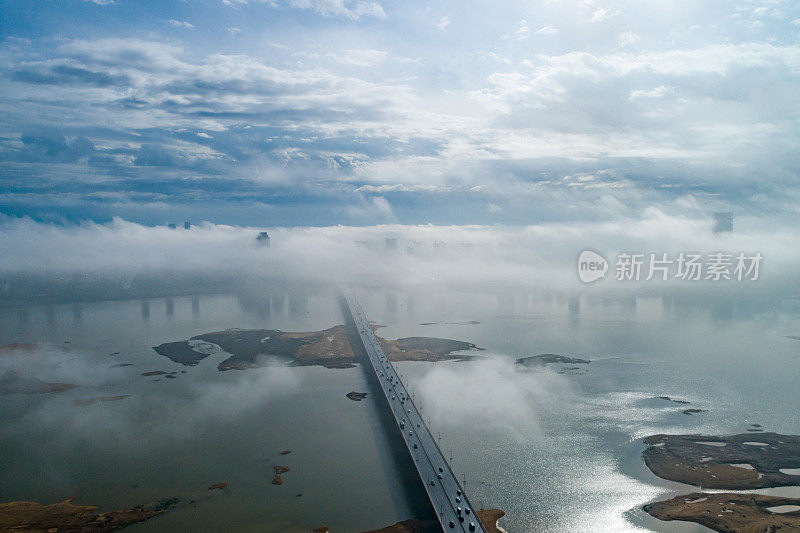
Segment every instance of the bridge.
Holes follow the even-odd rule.
[[[353,295],[347,294],[346,301],[356,329],[367,354],[371,369],[380,385],[384,397],[421,480],[431,504],[443,531],[468,532],[486,532],[467,496],[440,449],[394,368],[392,364],[387,358],[362,308]]]

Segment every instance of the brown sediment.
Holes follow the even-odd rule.
[[[750,489],[797,485],[800,477],[782,473],[780,469],[800,467],[800,436],[769,433],[750,434],[744,433],[729,436],[673,435],[653,435],[643,439],[647,447],[643,454],[645,464],[655,475],[669,480],[707,488],[722,489]],[[752,470],[732,465],[751,464]]]
[[[68,383],[50,382],[43,381],[37,378],[23,375],[13,370],[5,370],[0,375],[0,394],[4,395],[13,394],[29,394],[58,393],[78,387],[78,385]]]
[[[0,347],[0,356],[24,355],[25,371],[9,368],[0,370],[0,394],[4,395],[13,394],[31,394],[58,393],[78,387],[76,384],[44,381],[30,375],[27,369],[44,361],[39,359],[38,355],[49,355],[48,352],[58,352],[65,353],[71,351],[71,348],[57,345],[22,343],[10,343]]]
[[[483,510],[479,510],[476,512],[487,533],[506,533],[504,529],[498,525],[499,520],[507,514],[502,509],[487,509]]]
[[[208,489],[209,491],[216,490],[223,490],[228,487],[228,483],[226,482],[219,482],[211,485]]]
[[[284,332],[277,330],[246,330],[234,329],[203,334],[186,341],[167,343],[154,347],[156,352],[184,365],[195,365],[210,354],[195,351],[189,342],[198,340],[216,345],[231,356],[218,364],[219,371],[247,369],[265,365],[265,357],[271,356],[289,359],[298,366],[320,365],[329,368],[348,368],[354,366],[355,358],[349,342],[345,326],[340,325],[322,331],[312,332]],[[412,337],[394,340],[379,339],[388,358],[393,361],[415,360],[420,361],[432,361],[448,359],[465,359],[465,355],[457,355],[453,352],[479,349],[474,344],[455,340],[426,337]]]
[[[291,452],[291,450],[284,450],[280,452],[280,455],[284,456],[290,454]]]
[[[441,526],[434,520],[426,520],[410,519],[379,529],[366,532],[364,533],[441,533]],[[488,533],[506,533],[498,524],[499,519],[505,516],[505,512],[499,509],[476,510],[476,515]]]
[[[97,401],[104,402],[118,401],[129,397],[132,395],[118,395],[116,396],[104,396],[92,398],[78,398],[73,400],[73,404],[76,406],[82,406],[91,405]]]
[[[50,344],[28,343],[11,343],[0,346],[0,355],[5,355],[16,352],[25,353],[27,354],[42,350],[52,350],[65,353],[69,352],[73,349],[67,346]]]
[[[693,493],[680,496],[665,501],[647,504],[642,508],[652,516],[665,521],[679,520],[695,522],[719,532],[758,533],[781,531],[800,531],[800,511],[788,513],[772,513],[767,508],[787,505],[800,506],[800,498],[787,498],[741,493]]]
[[[271,482],[275,485],[281,485],[283,482],[281,475],[291,470],[288,466],[273,465],[274,472],[275,474]]]
[[[103,513],[97,513],[98,506],[75,506],[68,500],[60,503],[45,505],[34,502],[21,501],[0,504],[0,532],[18,532],[41,533],[53,531],[67,531],[73,533],[100,533],[114,531],[163,513],[163,509],[138,506],[123,510]]]
[[[150,371],[142,373],[141,375],[146,377],[151,376],[155,376],[166,375],[167,373],[166,371],[162,371],[158,370],[159,371]]]

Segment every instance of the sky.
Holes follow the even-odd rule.
[[[646,219],[651,210],[700,220],[714,211],[790,223],[797,218],[800,195],[800,4],[791,0],[677,1],[563,0],[491,2],[435,2],[368,0],[44,0],[36,2],[10,0],[0,3],[0,212],[5,223],[19,217],[55,224],[110,223],[115,217],[145,225],[192,222],[271,227],[398,224],[491,225],[566,224]]]

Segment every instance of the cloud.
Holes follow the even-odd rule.
[[[518,28],[515,33],[518,41],[526,40],[530,35],[530,29],[526,20],[523,19],[518,22]]]
[[[469,39],[450,39],[436,26],[454,17],[413,12],[406,4],[377,9],[370,2],[277,0],[272,2],[207,3],[192,13],[192,22],[212,32],[165,31],[165,20],[185,21],[185,12],[168,10],[155,20],[139,20],[104,40],[83,26],[64,39],[48,31],[32,32],[18,19],[19,32],[0,43],[0,69],[6,105],[1,109],[0,173],[11,178],[0,183],[1,212],[47,220],[109,220],[115,215],[160,224],[173,212],[233,223],[253,223],[266,217],[281,224],[364,223],[386,221],[373,205],[359,212],[359,195],[382,194],[399,222],[533,222],[579,216],[605,190],[640,211],[651,204],[668,210],[684,194],[758,213],[770,210],[785,215],[796,212],[796,149],[800,134],[790,118],[798,103],[800,67],[794,9],[765,2],[702,5],[682,0],[667,8],[611,2],[543,3],[534,19],[505,6],[491,6],[498,25],[479,25],[487,6],[466,5],[458,27]],[[44,16],[43,27],[53,28],[85,5],[64,1]],[[98,27],[114,27],[117,9],[93,9]],[[206,39],[219,39],[220,49],[209,50]],[[490,202],[502,209],[491,215],[485,208]],[[526,46],[532,34],[542,47]],[[356,220],[367,211],[380,218]],[[591,183],[572,176],[599,176]],[[603,23],[588,24],[595,14]]]
[[[449,189],[440,185],[430,184],[422,184],[424,183],[408,185],[400,183],[400,184],[365,185],[359,187],[354,190],[354,192],[384,193],[391,192],[441,192],[446,191]]]
[[[194,29],[194,25],[186,21],[182,21],[174,19],[170,19],[166,22],[171,25],[179,28],[190,29]]]
[[[627,31],[619,34],[618,37],[618,46],[623,47],[628,46],[637,42],[640,40],[640,36],[635,33],[631,31]]]
[[[650,90],[634,90],[630,92],[628,99],[630,100],[634,100],[638,98],[661,98],[669,94],[674,94],[674,87],[666,86],[663,85]]]
[[[443,31],[448,27],[451,22],[450,18],[447,16],[443,16],[440,20],[436,25],[439,29]]]
[[[144,226],[117,219],[108,224],[84,224],[76,226],[37,223],[27,219],[6,219],[0,226],[0,246],[7,251],[0,266],[0,276],[7,280],[19,273],[26,273],[26,279],[54,280],[56,287],[74,273],[82,273],[86,279],[117,279],[119,289],[133,277],[170,272],[184,276],[202,274],[226,277],[271,276],[290,282],[315,282],[331,280],[384,284],[388,287],[431,282],[468,286],[503,280],[510,285],[578,290],[582,287],[575,274],[575,260],[581,249],[592,248],[611,258],[621,251],[648,253],[662,252],[674,255],[682,251],[763,253],[764,261],[763,275],[757,285],[736,284],[712,285],[722,291],[765,290],[794,286],[799,235],[789,225],[779,231],[766,219],[736,218],[736,233],[720,236],[713,233],[710,213],[687,199],[669,215],[652,207],[638,214],[605,192],[598,203],[615,214],[609,221],[550,223],[521,226],[485,225],[402,225],[391,222],[396,210],[384,196],[361,196],[361,201],[351,206],[367,217],[381,216],[390,223],[376,226],[280,227],[236,227],[198,222],[190,231]],[[364,242],[381,245],[385,237],[397,238],[400,249],[417,242],[416,254],[383,257],[355,243]],[[271,249],[257,246],[254,237],[265,228],[273,239]],[[25,287],[0,282],[0,293],[4,297]],[[433,247],[434,242],[450,243],[446,253]],[[609,282],[608,289],[623,289],[619,282]],[[472,243],[468,251],[458,243]],[[678,290],[685,285],[667,285]],[[660,284],[647,286],[659,290]]]
[[[349,215],[364,220],[374,220],[376,219],[391,222],[396,220],[393,210],[387,199],[381,196],[374,196],[366,197],[358,195],[358,202],[347,207],[346,209]]]
[[[333,58],[338,62],[361,67],[373,67],[385,62],[389,56],[386,52],[373,49],[349,49],[339,53],[333,54]]]
[[[19,375],[51,382],[78,384],[77,388],[61,393],[51,402],[30,402],[22,408],[30,427],[56,431],[56,440],[72,446],[98,427],[103,427],[112,437],[129,443],[128,453],[145,452],[144,445],[138,446],[134,433],[140,430],[140,422],[157,416],[161,422],[152,428],[154,438],[179,437],[193,431],[212,420],[229,420],[259,409],[274,400],[294,394],[301,388],[303,377],[282,362],[267,358],[264,367],[251,369],[236,376],[236,379],[220,381],[214,373],[209,379],[201,372],[197,373],[194,380],[182,383],[176,380],[175,386],[183,389],[182,393],[165,395],[156,388],[140,395],[142,385],[120,380],[120,370],[97,364],[95,355],[77,347],[62,352],[59,346],[37,345],[32,349],[7,351],[0,360],[0,376],[9,371]],[[115,402],[112,416],[107,408],[85,406],[77,408],[71,404],[74,399],[108,396],[108,390],[115,390],[117,394],[131,394],[131,397]],[[213,357],[199,364],[212,367],[217,364]],[[130,379],[139,381],[145,379],[136,372]]]
[[[32,161],[30,160],[57,162],[61,163],[74,162],[92,155],[95,150],[93,143],[88,139],[82,136],[70,138],[56,133],[45,131],[23,133],[21,137],[23,148],[20,152],[20,156],[23,160]]]
[[[559,33],[559,29],[551,25],[547,25],[538,29],[534,34],[539,35],[555,35]]]
[[[591,22],[600,22],[616,16],[622,13],[618,10],[609,9],[603,8],[597,8],[593,13],[591,17]]]
[[[315,11],[324,17],[340,17],[356,21],[364,17],[371,17],[385,20],[386,16],[381,3],[357,0],[353,1],[345,0],[287,0],[286,4],[291,7],[297,9],[309,9]]]
[[[513,358],[497,355],[489,355],[468,364],[448,363],[431,366],[422,377],[415,378],[412,389],[417,405],[422,405],[426,416],[430,416],[433,427],[456,427],[473,435],[477,434],[501,432],[505,435],[519,439],[539,435],[538,417],[554,405],[568,402],[576,395],[569,381],[562,376],[550,372],[524,373],[516,369]]]

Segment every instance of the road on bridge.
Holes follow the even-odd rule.
[[[443,531],[470,532],[486,532],[457,479],[390,361],[387,358],[362,308],[353,295],[347,294],[346,300],[357,331],[366,351],[370,363],[380,385],[385,398],[423,484]]]

